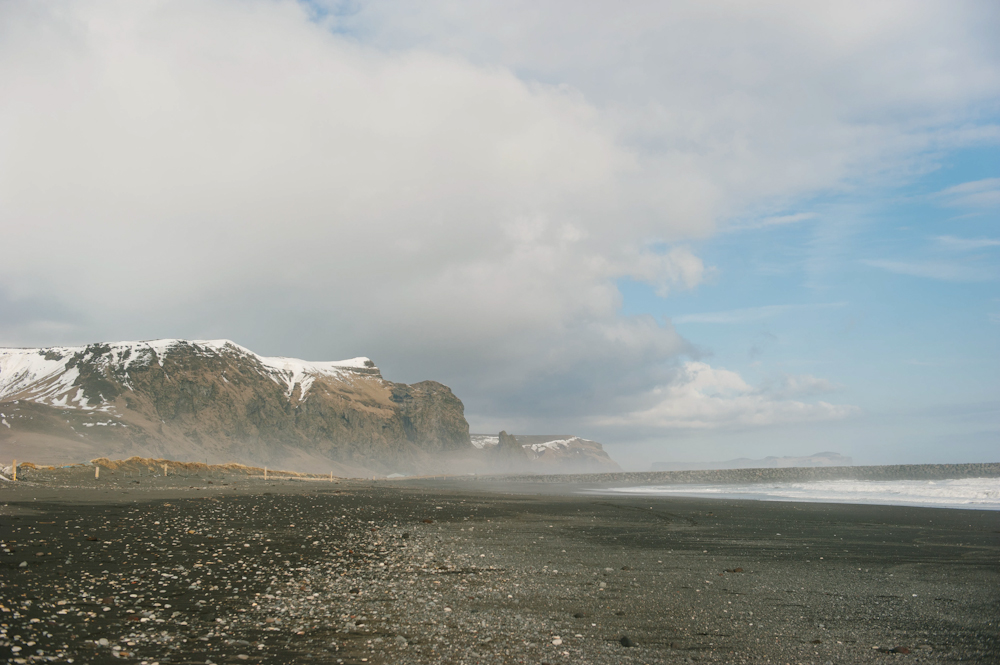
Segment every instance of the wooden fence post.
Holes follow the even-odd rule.
[[[16,459],[15,459],[12,466],[13,470],[13,481],[17,481],[17,463]]]
[[[99,479],[99,472],[100,468],[99,465],[95,465],[95,479]]]

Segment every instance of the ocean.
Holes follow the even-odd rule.
[[[879,481],[857,480],[825,480],[819,481],[697,485],[653,485],[610,488],[592,491],[604,494],[608,493],[636,496],[672,496],[802,502],[913,506],[989,510],[1000,510],[1000,478],[966,478],[942,480],[899,480]]]

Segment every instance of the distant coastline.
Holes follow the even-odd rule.
[[[515,483],[557,483],[645,485],[650,484],[721,484],[767,482],[788,482],[818,480],[935,480],[984,477],[1000,477],[1000,462],[987,463],[945,464],[916,464],[873,466],[807,467],[724,469],[606,473],[602,474],[526,475],[484,476],[466,477],[470,481],[506,482]]]
[[[815,467],[833,467],[854,466],[853,458],[838,453],[826,451],[806,456],[770,456],[760,459],[742,458],[712,462],[654,462],[649,469],[653,471],[708,470],[731,469],[760,468]]]

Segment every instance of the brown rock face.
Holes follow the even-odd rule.
[[[570,435],[517,435],[516,440],[523,448],[533,471],[544,474],[558,473],[562,474],[589,473],[604,473],[621,471],[620,467],[604,450],[601,443]]]
[[[76,461],[98,456],[121,457],[136,455],[211,462],[236,461],[318,473],[331,470],[340,475],[441,470],[436,461],[443,456],[458,459],[472,451],[463,404],[448,387],[431,380],[412,385],[387,382],[372,362],[362,358],[340,363],[314,363],[282,358],[263,358],[231,342],[164,342],[100,344],[89,347],[0,351],[0,411],[8,426],[0,426],[0,440],[8,455],[45,462]]]
[[[570,435],[511,435],[502,430],[498,436],[482,434],[472,434],[473,445],[481,450],[489,473],[575,474],[580,473],[604,473],[621,471],[619,465],[609,457],[600,443]]]
[[[500,431],[499,436],[499,442],[486,452],[489,457],[490,469],[492,473],[520,473],[528,471],[530,467],[528,455],[514,436],[508,435],[506,431]]]

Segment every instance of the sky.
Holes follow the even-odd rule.
[[[1000,32],[1000,3],[852,0],[824,5],[789,1],[553,2],[215,0],[34,2],[7,0],[0,13],[0,345],[36,347],[157,338],[231,339],[259,353],[322,360],[368,356],[394,381],[439,380],[461,397],[473,432],[571,433],[599,441],[627,469],[647,469],[652,462],[692,462],[835,451],[867,464],[997,461],[1000,446]]]

